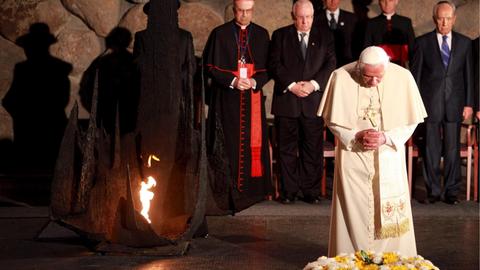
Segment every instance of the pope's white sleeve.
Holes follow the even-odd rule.
[[[408,139],[413,133],[417,125],[416,124],[395,128],[389,131],[384,132],[386,139],[386,145],[388,145],[395,149],[399,149],[399,147],[404,147],[404,145]],[[329,123],[327,123],[328,127],[333,133],[341,142],[346,148],[346,150],[351,150],[355,142],[355,136],[358,130],[354,129],[349,129],[344,127]]]
[[[347,150],[351,150],[353,146],[355,143],[355,136],[358,131],[354,129],[347,129],[347,128],[336,125],[335,124],[327,123],[327,125],[332,132],[338,140],[340,140],[343,145],[345,145],[345,146]]]
[[[389,131],[384,132],[386,139],[387,140],[386,145],[388,145],[395,149],[399,149],[399,147],[404,147],[404,145],[411,136],[417,126],[417,124],[412,124],[414,125],[410,125],[402,127],[395,128]]]

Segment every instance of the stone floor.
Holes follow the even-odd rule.
[[[56,238],[47,237],[38,242],[35,237],[48,220],[48,207],[0,207],[0,269],[138,269],[145,270],[156,269],[160,270],[205,269],[211,270],[222,269],[247,269],[252,270],[269,269],[301,269],[309,262],[326,253],[327,249],[330,200],[323,200],[320,205],[310,205],[300,202],[293,205],[284,205],[271,201],[261,203],[241,212],[237,216],[208,217],[209,233],[208,238],[194,239],[186,255],[177,257],[164,257],[121,255],[102,255],[89,250],[81,238],[64,231],[63,227],[52,226],[50,233],[55,232]],[[455,206],[439,203],[432,205],[423,205],[413,201],[413,210],[418,253],[431,260],[441,269],[464,270],[479,269],[479,204],[475,202],[464,202]]]
[[[327,253],[329,218],[331,201],[325,198],[320,205],[311,205],[299,202],[293,205],[283,205],[273,201],[266,201],[241,212],[235,216],[208,217],[209,234],[207,238],[193,239],[186,256],[166,257],[124,255],[105,255],[91,251],[89,244],[76,235],[60,226],[52,226],[41,241],[34,239],[49,220],[48,215],[48,196],[41,196],[48,194],[49,178],[22,178],[0,177],[0,270],[6,269],[107,269],[174,270],[193,269],[197,270],[238,269],[260,270],[265,269],[292,270],[301,269],[309,262]],[[417,178],[414,183],[414,198],[412,204],[418,253],[430,260],[442,270],[479,270],[479,202],[465,201],[465,185],[463,185],[459,197],[462,201],[459,205],[452,206],[441,202],[433,205],[419,204],[415,199],[424,199],[425,189],[421,175],[421,166],[417,166]],[[327,198],[331,195],[331,172],[327,184]],[[2,197],[2,191],[12,196]],[[465,166],[462,166],[462,174],[465,175]]]

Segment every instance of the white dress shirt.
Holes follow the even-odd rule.
[[[339,24],[339,17],[340,9],[338,8],[334,11],[333,12],[327,9],[325,9],[326,16],[329,26],[330,26],[331,15],[329,14],[333,13],[334,14],[334,18],[337,23],[338,26]]]
[[[443,36],[445,36],[438,32],[436,33],[437,37],[437,41],[440,49],[441,51],[441,47],[443,42]],[[448,36],[447,41],[448,46],[450,51],[451,51],[452,34],[450,31],[446,36]]]
[[[310,82],[314,87],[314,91],[316,91],[320,90],[320,87],[318,83],[314,80],[310,80]],[[307,33],[306,34],[304,38],[304,42],[307,44],[307,48],[308,48],[308,44],[310,32],[310,30],[308,31],[302,33]],[[283,91],[284,93],[291,89],[297,82],[292,82],[292,83],[288,85],[287,89],[286,89]],[[297,31],[297,36],[300,43],[301,39],[301,35],[299,35],[303,32],[300,31]]]

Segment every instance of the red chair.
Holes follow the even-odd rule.
[[[466,128],[466,139],[464,143],[462,143],[460,154],[461,158],[467,158],[467,173],[466,199],[468,201],[470,200],[472,172],[472,163],[474,156],[473,157],[474,152],[473,149],[478,147],[476,144],[476,130],[474,125],[465,125],[461,124]],[[474,161],[474,171],[478,171],[478,161],[476,164]],[[474,179],[474,187],[478,185],[478,181]]]
[[[402,66],[406,68],[406,64],[409,59],[408,54],[408,45],[406,44],[382,44],[378,46],[382,48],[383,48],[387,54],[390,58],[391,61],[397,63]]]
[[[408,181],[410,197],[412,196],[412,188],[413,168],[413,158],[418,158],[419,156],[419,152],[418,147],[413,143],[413,139],[414,138],[410,137],[407,142],[407,167]]]
[[[326,181],[327,183],[326,170],[327,170],[326,165],[327,158],[335,158],[335,151],[337,143],[337,141],[336,136],[333,142],[328,140],[327,137],[327,129],[326,125],[324,125],[323,136],[323,168],[321,182],[321,193],[322,197],[326,197]]]
[[[273,197],[269,196],[268,200],[273,200],[277,199],[280,195],[279,173],[278,162],[277,164],[278,158],[278,151],[275,131],[275,127],[273,119],[267,119],[267,123],[269,143],[270,163],[270,172],[272,184],[274,188],[274,192]]]
[[[465,140],[461,144],[460,154],[460,158],[466,159],[467,172],[466,173],[466,200],[469,201],[470,199],[471,184],[472,174],[472,162],[475,157],[473,149],[478,149],[478,145],[476,139],[475,126],[470,124],[462,124],[462,128],[465,132]],[[419,158],[419,151],[418,147],[414,143],[411,137],[407,142],[407,164],[408,180],[410,195],[412,194],[413,163],[413,158]],[[478,172],[478,151],[475,151],[477,157],[473,164],[474,169],[474,199],[477,200],[478,196],[477,192],[478,182],[478,176],[479,175],[475,176]]]
[[[474,197],[473,195],[474,201],[478,201],[478,180],[479,176],[478,174],[479,158],[479,154],[478,137],[480,130],[476,129],[474,129],[476,136],[474,136],[473,152],[474,160],[473,179],[474,183],[473,187],[474,191]]]

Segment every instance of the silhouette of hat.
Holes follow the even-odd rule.
[[[127,29],[123,27],[115,27],[107,36],[105,39],[107,49],[108,48],[115,48],[119,49],[126,48],[128,47],[132,39],[131,32]]]
[[[143,12],[148,16],[150,8],[150,2],[147,2],[143,7]],[[180,0],[177,0],[177,9],[179,9],[181,5],[181,4]]]
[[[35,23],[30,26],[28,33],[21,36],[16,40],[16,44],[21,47],[30,46],[49,46],[57,42],[57,40],[54,35],[50,33],[50,30],[48,25],[44,23]]]

